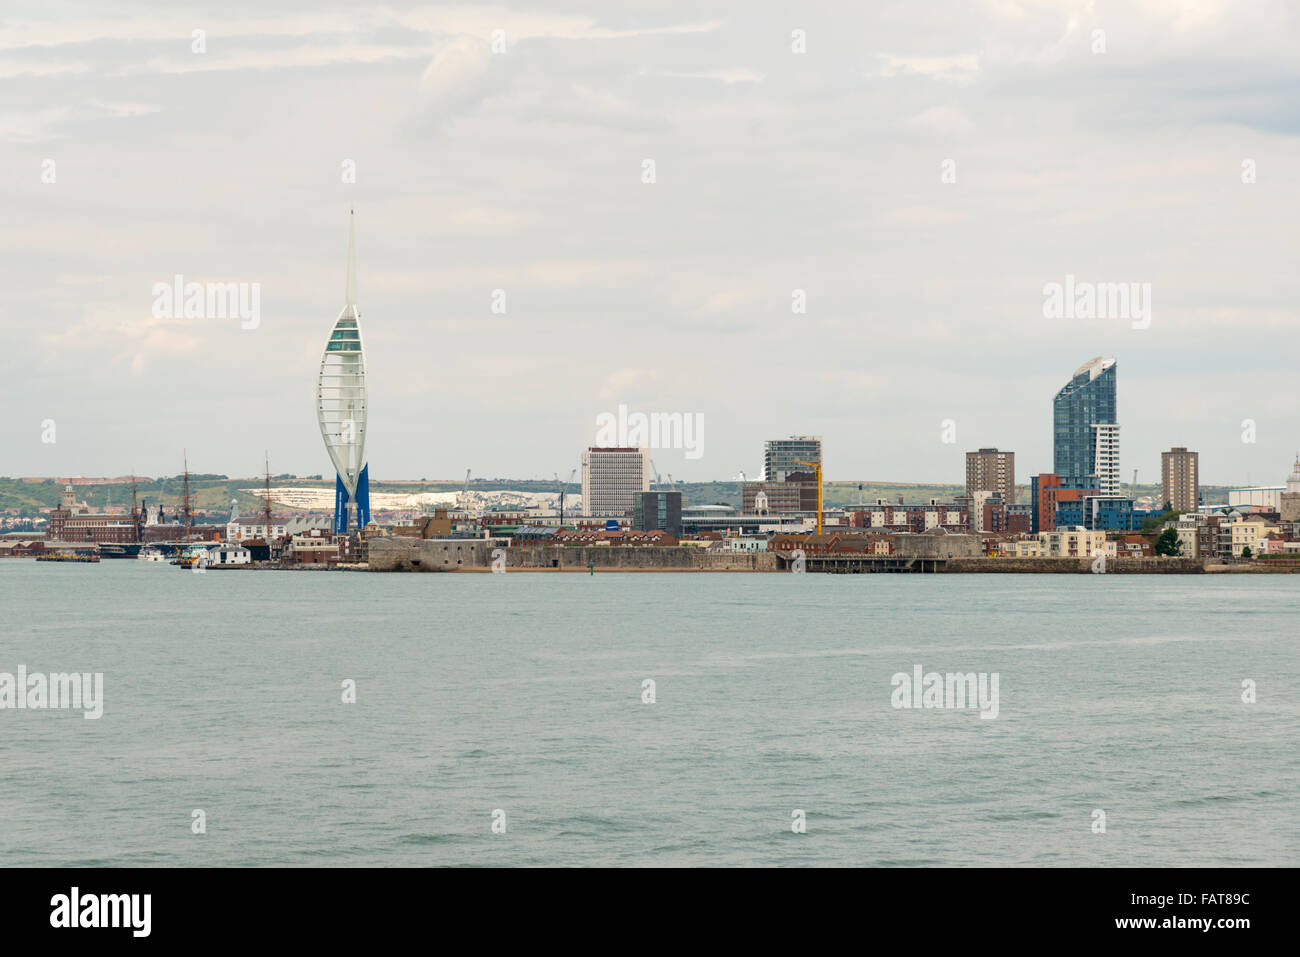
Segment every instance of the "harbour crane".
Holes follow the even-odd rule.
[[[469,492],[468,487],[470,480],[471,470],[467,469],[464,485],[460,495],[460,508],[468,515],[470,508]]]
[[[662,479],[653,459],[650,459],[650,468],[654,483],[657,486],[662,486]]]
[[[560,486],[558,495],[559,497],[559,523],[562,528],[564,521],[564,502],[566,494],[566,490],[565,486],[572,483],[578,469],[574,468],[569,474],[567,482],[561,480],[557,472],[553,472],[556,483]]]

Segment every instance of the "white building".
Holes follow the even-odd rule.
[[[234,519],[228,522],[226,528],[226,538],[228,542],[237,542],[250,539],[261,539],[269,543],[272,539],[278,539],[284,537],[286,533],[286,526],[282,524],[276,524],[273,518],[270,528],[270,535],[268,539],[268,527],[264,518],[255,518],[251,516],[246,519]]]
[[[204,564],[210,567],[215,566],[249,565],[252,561],[250,549],[227,543],[208,548],[204,557]]]
[[[1251,487],[1228,490],[1228,505],[1234,507],[1257,506],[1263,506],[1273,511],[1281,511],[1281,494],[1286,490],[1286,486],[1271,486],[1267,487]]]
[[[650,491],[649,449],[641,448],[592,447],[582,453],[581,464],[582,501],[584,514],[591,517],[620,518],[633,510],[637,494]]]
[[[1120,426],[1115,423],[1093,423],[1095,450],[1094,454],[1096,486],[1103,496],[1117,496],[1121,495],[1120,480]]]

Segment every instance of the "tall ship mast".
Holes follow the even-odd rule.
[[[189,479],[187,459],[187,452],[185,452],[183,461],[184,463],[184,483],[183,487],[184,491],[183,504],[185,520],[185,542],[187,546],[191,541],[191,500],[189,486]]]
[[[264,506],[265,532],[265,538],[268,549],[268,557],[272,544],[272,518],[269,461],[269,453],[266,453],[265,491]]]

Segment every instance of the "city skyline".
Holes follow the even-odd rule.
[[[373,427],[366,444],[387,477],[565,474],[592,440],[598,417],[618,409],[685,410],[710,420],[708,450],[698,459],[655,450],[659,469],[693,481],[760,472],[762,442],[776,435],[826,435],[842,477],[961,482],[967,449],[1014,448],[1026,473],[1050,468],[1052,447],[1035,406],[1086,355],[1120,355],[1133,393],[1125,401],[1125,476],[1158,481],[1161,451],[1177,445],[1200,449],[1205,484],[1269,483],[1300,442],[1300,408],[1284,343],[1300,329],[1288,241],[1300,188],[1300,147],[1288,98],[1296,80],[1285,5],[1263,4],[1247,26],[1224,4],[1181,18],[1173,3],[1098,14],[1082,3],[1030,14],[953,8],[918,32],[902,4],[859,11],[714,10],[673,2],[633,14],[567,5],[563,12],[333,8],[332,18],[261,17],[245,2],[215,20],[181,4],[162,15],[62,22],[34,3],[16,2],[0,56],[1,161],[9,183],[1,269],[11,296],[0,318],[8,343],[0,368],[15,399],[0,428],[9,475],[171,473],[184,447],[198,470],[258,473],[266,449],[281,471],[315,475],[328,468],[303,400],[319,358],[320,317],[337,308],[338,221],[353,207],[363,229]],[[1045,288],[1116,283],[1151,283],[1142,321],[1045,317]],[[153,310],[153,288],[177,280],[257,286],[257,323]],[[1248,95],[1206,97],[1200,81],[1206,61],[1241,76]],[[971,355],[994,349],[998,363],[972,368]],[[1039,117],[1031,135],[1008,120],[1019,114]],[[1108,45],[1095,53],[1091,33],[1104,22]],[[939,441],[946,420],[956,423],[956,443]],[[1122,164],[1108,144],[1125,139]]]

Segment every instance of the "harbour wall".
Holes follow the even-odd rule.
[[[710,551],[690,546],[649,547],[585,546],[541,547],[537,546],[517,546],[503,549],[500,554],[506,569],[568,571],[609,570],[634,571],[777,571],[777,556],[762,552],[735,553]],[[368,543],[368,566],[371,571],[482,571],[491,567],[494,549],[501,547],[497,542],[478,540],[424,540],[404,538],[375,538]]]
[[[791,556],[774,552],[721,552],[686,546],[561,546],[504,546],[498,541],[467,539],[417,539],[380,536],[368,542],[368,570],[384,572],[415,571],[423,572],[488,571],[492,566],[495,549],[506,570],[580,572],[591,570],[707,572],[790,572]],[[930,548],[929,543],[916,554],[883,556],[833,553],[807,555],[804,567],[808,573],[904,573],[1091,574],[1094,559],[949,556],[948,549]],[[1225,565],[1194,558],[1151,558],[1123,557],[1106,559],[1105,574],[1300,573],[1300,565],[1270,566],[1262,562]]]

